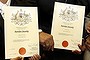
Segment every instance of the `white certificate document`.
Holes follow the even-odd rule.
[[[52,28],[51,34],[52,34],[54,39],[55,45],[54,47],[57,48],[61,49],[74,50],[81,50],[77,47],[79,46],[77,45],[82,43],[82,38],[83,30],[84,20],[85,6],[81,6],[68,4],[64,3],[55,2],[54,11],[53,19]]]
[[[39,40],[38,25],[38,20],[37,7],[15,7],[13,6],[9,7],[5,6],[7,7],[3,7],[4,13],[4,27],[5,31],[4,29],[5,33],[5,59],[8,59],[18,57],[16,56],[28,57],[32,56],[34,54],[39,54]]]

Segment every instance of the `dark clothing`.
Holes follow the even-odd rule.
[[[37,0],[11,0],[11,4],[9,5],[14,6],[37,6]]]
[[[90,0],[77,0],[77,4],[79,5],[86,6],[85,15],[86,16],[90,11]]]
[[[77,0],[57,0],[55,1],[65,3],[72,4],[76,4],[77,2]]]
[[[0,60],[4,60],[4,52],[5,54],[4,50],[5,52],[4,47],[4,26],[3,28],[4,24],[4,21],[0,13]]]
[[[51,31],[52,19],[53,15],[54,1],[55,0],[38,0],[38,10],[39,16],[38,14],[39,18],[39,25],[41,29],[45,32],[50,33]]]

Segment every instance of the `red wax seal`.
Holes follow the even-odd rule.
[[[26,49],[23,47],[22,46],[19,50],[19,54],[24,55],[26,53]]]
[[[67,41],[63,41],[62,44],[63,47],[67,47],[68,46],[68,42]]]

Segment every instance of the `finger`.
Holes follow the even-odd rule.
[[[32,60],[32,58],[29,58],[29,60]]]
[[[34,60],[32,56],[31,58],[28,59],[30,60]]]
[[[35,55],[39,58],[37,59],[41,59],[41,56],[37,54]]]
[[[30,58],[28,58],[28,60],[33,60]]]
[[[73,53],[76,54],[81,54],[81,51],[76,50],[72,50]]]
[[[82,48],[83,46],[79,44],[78,46],[82,51]]]
[[[35,60],[34,56],[32,56],[32,60]]]
[[[20,57],[12,58],[9,60],[22,60],[22,59],[21,55]]]
[[[23,56],[21,60],[24,60],[24,58]]]
[[[38,56],[37,55],[33,55],[34,60],[39,60]]]
[[[79,44],[78,47],[82,50],[80,51],[85,51],[86,48],[84,44],[83,46]]]
[[[33,56],[35,59],[35,60],[39,60],[41,58],[40,55],[36,54]]]

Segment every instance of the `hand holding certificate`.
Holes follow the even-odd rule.
[[[81,50],[77,47],[79,46],[77,45],[82,43],[82,39],[83,29],[84,17],[85,7],[83,6],[74,5],[63,3],[55,2],[54,14],[53,17],[52,30],[52,34],[54,38],[55,46],[55,48],[63,49],[74,50]]]
[[[39,36],[38,31],[38,20],[37,7],[16,7],[10,6],[12,7],[3,7],[4,13],[4,21],[5,35],[5,58],[7,59],[14,58],[18,56],[27,57],[31,56],[35,54],[39,54],[39,38],[38,34]]]

